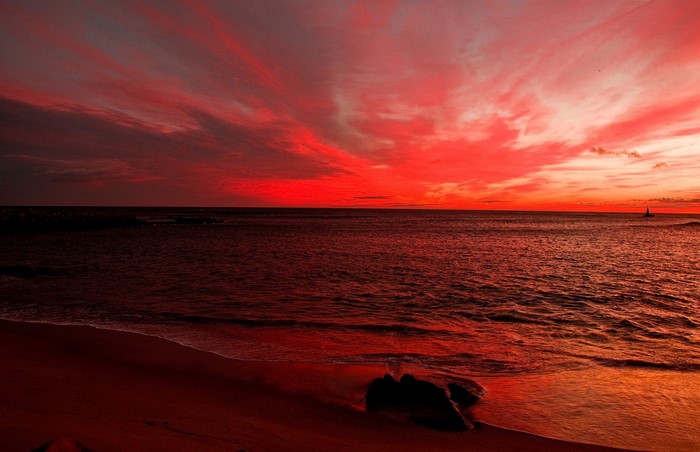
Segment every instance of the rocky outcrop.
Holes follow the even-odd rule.
[[[469,408],[478,402],[485,394],[485,389],[473,380],[464,380],[461,384],[455,383],[449,383],[447,385],[450,395],[450,399],[462,409]]]
[[[470,428],[470,424],[464,420],[448,397],[444,389],[431,382],[417,379],[409,374],[404,374],[398,382],[391,375],[387,374],[382,378],[377,378],[370,384],[365,397],[366,409],[389,414],[404,416],[414,422],[434,429],[452,431],[462,431]],[[460,397],[465,394],[456,389],[450,393],[458,392]],[[469,392],[465,388],[460,386],[464,391]]]
[[[71,438],[64,437],[49,442],[32,450],[32,452],[92,452],[92,449],[88,448],[79,441]]]

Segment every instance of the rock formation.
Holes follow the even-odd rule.
[[[368,410],[395,415],[405,416],[413,422],[435,429],[451,431],[464,431],[472,426],[464,420],[448,397],[444,389],[431,382],[417,379],[409,374],[404,374],[398,382],[391,375],[387,374],[382,378],[377,378],[370,384],[365,397],[365,403]],[[480,397],[472,391],[455,383],[449,383],[451,397],[454,402],[464,406],[473,405]]]
[[[32,452],[92,452],[92,449],[88,448],[79,441],[75,439],[64,437],[62,437],[49,442],[32,450]]]

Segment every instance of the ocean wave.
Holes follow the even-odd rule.
[[[691,221],[690,222],[682,223],[675,226],[688,227],[700,227],[700,221]]]
[[[667,319],[658,319],[657,322],[663,321],[668,325],[678,324],[677,328],[666,329],[658,323],[652,323],[648,319],[646,323],[653,326],[647,326],[637,322],[627,319],[620,320],[607,329],[605,333],[623,337],[627,340],[631,340],[640,341],[645,339],[660,340],[674,340],[684,342],[692,342],[685,333],[686,328],[697,328],[697,325],[689,318],[682,316],[680,317],[670,317]]]
[[[545,318],[534,318],[518,310],[512,310],[508,312],[492,312],[494,313],[482,312],[458,311],[452,313],[452,315],[468,319],[474,322],[482,323],[487,322],[496,322],[520,324],[530,324],[545,325],[549,323],[549,320]]]
[[[696,361],[678,361],[674,360],[662,361],[653,361],[648,359],[638,358],[614,358],[569,352],[565,350],[557,350],[552,353],[570,358],[574,358],[580,362],[592,362],[604,367],[615,368],[629,368],[652,369],[680,371],[700,371],[700,362]]]
[[[530,324],[545,325],[546,322],[539,320],[520,315],[508,314],[495,314],[493,315],[488,315],[487,317],[489,320],[497,322],[512,323]]]
[[[519,373],[530,373],[537,370],[537,366],[530,362],[498,359],[469,353],[461,353],[445,355],[434,355],[418,353],[370,353],[329,357],[329,361],[336,362],[361,364],[376,363],[383,363],[388,364],[394,368],[401,368],[404,364],[435,372],[446,372],[457,376],[466,369],[472,372],[484,372],[488,374]]]
[[[696,371],[700,370],[700,363],[688,363],[682,362],[678,363],[658,362],[636,359],[620,359],[596,357],[590,359],[599,364],[606,367],[623,367],[646,368],[683,371]]]
[[[623,319],[616,323],[617,327],[621,327],[624,329],[638,331],[646,331],[646,328],[639,324],[635,322],[628,319]]]
[[[456,335],[453,331],[426,328],[408,325],[396,324],[387,324],[365,323],[361,324],[353,323],[343,323],[308,320],[286,319],[268,319],[238,318],[228,317],[224,318],[207,316],[170,313],[162,317],[167,317],[168,320],[187,323],[202,324],[214,324],[248,326],[252,327],[305,328],[320,329],[343,330],[352,330],[376,333],[398,333],[408,335],[441,334]]]

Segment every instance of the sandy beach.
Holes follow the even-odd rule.
[[[249,363],[232,360],[153,337],[79,326],[60,326],[0,321],[0,349],[5,362],[0,384],[0,450],[13,451],[29,450],[58,437],[73,437],[96,451],[125,450],[240,450],[254,451],[293,450],[404,450],[604,450],[599,447],[568,443],[488,426],[462,433],[439,432],[358,409],[328,402],[293,389],[293,383],[282,391],[270,376],[276,371],[280,382],[303,377],[302,372],[282,363]],[[327,369],[324,379],[332,375],[332,369]]]

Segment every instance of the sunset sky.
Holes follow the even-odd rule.
[[[700,213],[700,0],[472,1],[296,1],[0,1],[0,204],[375,207],[616,211],[693,212]]]

